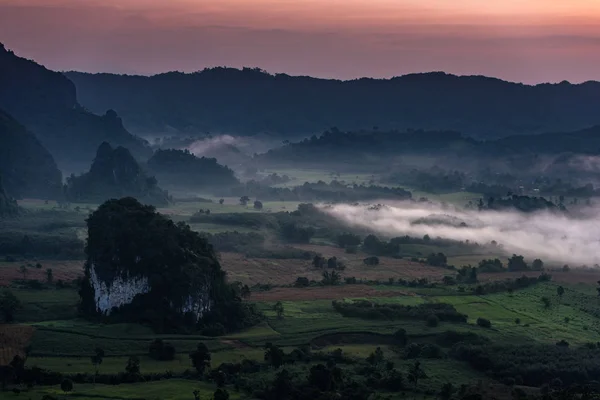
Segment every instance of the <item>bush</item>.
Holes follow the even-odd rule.
[[[376,256],[372,256],[364,259],[363,262],[365,265],[374,266],[379,264],[379,258]]]
[[[149,356],[156,360],[162,361],[166,361],[173,360],[175,357],[176,352],[175,347],[171,344],[164,341],[160,339],[156,339],[150,343],[149,348]]]
[[[439,319],[435,314],[431,314],[431,315],[427,317],[427,326],[432,327],[437,327],[439,324]]]
[[[480,317],[479,317],[476,322],[478,326],[485,328],[491,328],[492,325],[490,321],[487,319]]]
[[[304,287],[308,287],[310,283],[309,279],[306,277],[297,277],[297,278],[294,284],[294,287],[300,288]]]

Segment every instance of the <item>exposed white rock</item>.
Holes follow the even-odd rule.
[[[103,314],[108,315],[114,307],[118,308],[124,305],[131,303],[135,297],[140,294],[148,293],[151,289],[147,277],[143,276],[135,277],[129,277],[129,273],[124,280],[119,273],[112,281],[107,283],[99,279],[94,263],[90,269],[90,281],[93,288],[96,307]],[[212,308],[213,303],[209,296],[210,288],[206,285],[194,295],[190,295],[184,303],[180,311],[184,313],[192,311],[197,319],[201,318],[204,314]]]
[[[107,283],[99,279],[95,269],[95,265],[93,263],[90,269],[90,281],[95,293],[95,301],[96,307],[102,314],[109,315],[113,307],[119,307],[132,302],[136,295],[146,293],[150,291],[150,286],[148,282],[148,278],[143,276],[130,278],[128,274],[125,280],[119,275],[115,276],[111,282]]]

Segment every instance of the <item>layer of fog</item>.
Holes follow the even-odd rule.
[[[600,262],[600,209],[590,209],[576,218],[548,212],[531,213],[483,211],[449,208],[431,204],[406,202],[380,207],[374,207],[367,205],[345,205],[323,206],[325,211],[347,223],[369,228],[373,231],[389,237],[406,235],[420,237],[426,234],[433,238],[438,237],[460,241],[468,241],[486,244],[495,241],[502,246],[507,254],[520,254],[530,261],[540,257],[544,262],[566,263],[572,266],[592,265]],[[447,222],[443,224],[432,224],[414,223],[420,219],[429,218],[439,220],[442,214]],[[461,226],[452,221],[463,221],[467,226]]]

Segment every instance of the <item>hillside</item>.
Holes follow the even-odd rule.
[[[155,175],[160,182],[168,183],[169,187],[187,188],[196,190],[201,189],[230,186],[239,183],[231,169],[226,166],[219,164],[215,158],[196,157],[188,151],[176,150],[158,150],[148,161],[147,165],[150,172]]]
[[[67,178],[66,195],[68,200],[74,202],[82,202],[97,203],[113,198],[132,197],[149,204],[164,205],[169,203],[168,194],[157,186],[156,178],[147,176],[135,159],[127,149],[122,147],[113,148],[107,142],[103,142],[99,147],[93,162],[88,172],[78,176],[73,175]]]
[[[8,217],[16,215],[19,213],[19,208],[16,201],[8,195],[4,189],[2,181],[2,177],[0,175],[0,218],[9,216]]]
[[[4,187],[9,195],[15,197],[55,198],[60,195],[62,186],[62,176],[52,156],[33,134],[7,113],[0,109],[0,173],[3,177]]]
[[[597,110],[600,105],[600,83],[524,85],[481,76],[456,76],[443,73],[414,74],[388,79],[364,79],[345,81],[268,74],[257,69],[214,68],[191,74],[172,72],[149,77],[71,72],[66,74],[76,85],[82,104],[97,113],[112,107],[123,117],[128,127],[136,132],[165,132],[175,129],[181,132],[204,132],[238,134],[253,134],[267,132],[291,135],[319,132],[332,126],[345,130],[369,129],[375,126],[385,130],[398,129],[455,130],[478,138],[494,138],[518,134],[578,130],[600,123]]]
[[[12,115],[33,132],[54,157],[62,171],[82,171],[92,160],[95,150],[104,140],[116,145],[128,146],[136,156],[149,156],[149,151],[145,142],[129,133],[123,126],[119,117],[108,107],[100,113],[104,116],[94,115],[79,105],[74,84],[61,73],[51,71],[33,61],[22,58],[9,51],[0,42],[0,107]]]

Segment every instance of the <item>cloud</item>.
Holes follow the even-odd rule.
[[[262,0],[258,3],[238,0],[214,0],[162,2],[151,0],[116,1],[34,0],[12,1],[0,0],[0,38],[10,48],[19,54],[58,70],[151,74],[174,70],[190,72],[213,66],[257,66],[272,72],[350,79],[363,76],[390,77],[407,73],[444,70],[455,74],[482,74],[531,83],[567,80],[577,82],[600,78],[596,65],[600,63],[598,15],[590,12],[586,23],[576,23],[579,19],[526,18],[527,13],[518,16],[519,9],[493,6],[464,6],[474,4],[472,0],[463,0],[460,14],[438,1],[397,1],[379,0],[374,3],[363,0],[308,0],[301,2]],[[526,12],[531,12],[535,2],[530,2]],[[539,2],[540,10],[548,9]]]
[[[346,205],[338,205],[322,208],[335,217],[348,223],[369,228],[376,232],[392,237],[406,235],[420,237],[426,234],[432,237],[439,237],[461,241],[467,241],[488,244],[493,240],[503,245],[507,254],[522,254],[531,261],[536,258],[557,263],[568,263],[572,266],[600,264],[600,209],[590,209],[577,217],[547,212],[526,214],[517,212],[472,211],[455,208],[446,208],[436,205],[406,202],[387,206],[375,210],[367,205],[356,206]],[[439,225],[413,224],[416,220],[427,217],[433,214],[442,214],[451,216],[465,222],[467,227]]]

